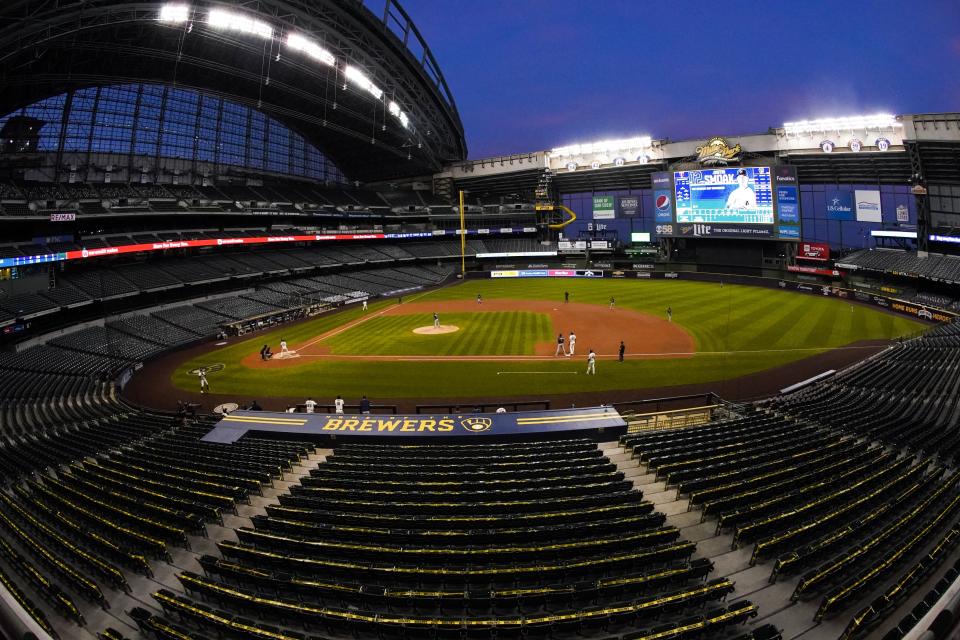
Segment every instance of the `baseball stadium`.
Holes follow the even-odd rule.
[[[954,68],[933,81],[890,59],[883,91],[864,86],[801,97],[800,77],[821,78],[825,70],[787,48],[754,61],[771,18],[828,23],[847,8],[804,6],[791,15],[741,15],[742,50],[730,54],[758,74],[769,65],[796,65],[795,76],[756,86],[756,105],[689,101],[688,90],[724,63],[668,33],[649,33],[650,58],[639,63],[622,42],[637,19],[661,25],[720,19],[719,7],[703,2],[704,18],[644,3],[432,3],[427,0],[237,0],[153,2],[10,0],[0,5],[0,638],[14,640],[943,640],[960,636],[960,113],[949,111],[958,62],[957,7],[939,6],[916,24],[916,47]],[[864,40],[823,49],[837,77],[857,67]],[[878,7],[869,20],[900,29],[900,8]],[[652,75],[663,88],[655,98],[628,85]],[[577,53],[565,61],[555,53],[575,41]]]

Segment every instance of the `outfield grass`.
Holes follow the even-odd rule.
[[[623,363],[600,361],[597,376],[585,376],[583,358],[520,362],[408,362],[306,359],[303,364],[267,371],[246,369],[239,361],[267,342],[275,347],[282,336],[295,345],[364,315],[360,309],[352,309],[244,340],[184,363],[173,376],[174,385],[195,392],[196,378],[185,373],[195,367],[218,362],[226,364],[225,369],[210,376],[212,391],[247,398],[274,396],[331,398],[339,394],[353,400],[364,394],[374,399],[430,397],[515,397],[541,394],[657,387],[722,380],[760,371],[862,340],[893,338],[920,330],[924,326],[916,321],[841,300],[755,287],[658,280],[474,280],[425,294],[420,301],[474,299],[479,292],[486,299],[504,298],[562,300],[564,291],[569,291],[571,301],[605,306],[612,295],[620,307],[663,316],[667,307],[672,307],[674,320],[695,337],[698,354],[692,358],[664,360],[628,360]],[[328,345],[345,353],[386,353],[384,342],[395,343],[394,349],[415,347],[405,341],[403,329],[388,335],[377,318],[331,338]],[[457,334],[451,334],[449,345],[459,345],[449,354],[470,353],[467,342],[456,343]],[[413,316],[394,317],[418,327],[433,322]],[[370,305],[370,313],[395,304],[390,300]],[[467,314],[460,318],[454,324],[472,321]],[[444,314],[443,323],[454,323],[449,314]],[[630,351],[642,351],[642,345],[630,345]]]
[[[546,314],[523,311],[507,312],[486,312],[482,314],[464,313],[443,313],[442,324],[458,326],[459,330],[453,333],[437,335],[422,335],[412,333],[415,328],[433,325],[432,314],[391,315],[379,316],[323,341],[333,355],[433,355],[446,356],[469,355],[533,355],[536,342],[550,342],[553,336],[550,316]]]

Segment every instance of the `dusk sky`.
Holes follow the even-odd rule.
[[[425,37],[449,82],[464,124],[471,158],[534,151],[577,142],[637,135],[676,139],[756,133],[792,120],[879,112],[922,113],[960,110],[960,1],[956,0],[812,0],[778,1],[518,0],[400,0]]]

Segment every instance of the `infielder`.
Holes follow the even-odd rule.
[[[612,311],[615,307],[615,301],[614,297],[611,297],[609,303],[609,307]]]
[[[483,295],[479,294],[477,296],[477,303],[478,305],[482,305],[482,296]]]
[[[571,330],[569,337],[569,351],[568,356],[573,356],[575,352],[576,337],[575,332]]]
[[[557,346],[555,354],[557,356],[562,355],[566,355],[564,344],[564,337],[562,333],[559,333],[557,339]]]
[[[669,307],[666,309],[666,313],[668,321],[668,322],[672,322],[672,309],[673,308]]]
[[[595,367],[596,355],[592,348],[589,351],[587,358],[587,369],[586,374],[590,375],[591,374],[595,375]]]
[[[433,324],[434,328],[438,328],[440,327],[440,323],[438,314],[435,312],[433,315]]]

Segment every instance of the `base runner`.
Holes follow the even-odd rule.
[[[563,334],[559,333],[557,339],[557,346],[556,350],[555,355],[560,356],[566,356],[566,353],[564,345],[565,340]]]

